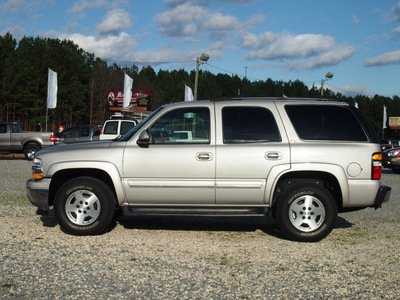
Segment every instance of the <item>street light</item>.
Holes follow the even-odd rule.
[[[323,90],[324,82],[329,80],[333,78],[334,74],[330,72],[328,72],[325,76],[325,80],[323,79],[321,79],[321,91],[320,93],[322,97],[323,95]]]
[[[198,100],[197,99],[198,80],[199,65],[202,63],[206,63],[208,61],[209,57],[209,55],[205,53],[204,53],[199,57],[197,57],[196,64],[195,84],[194,93],[194,101]]]

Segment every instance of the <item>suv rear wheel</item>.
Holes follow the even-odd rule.
[[[115,210],[115,196],[106,184],[97,179],[89,177],[79,177],[68,181],[60,188],[56,195],[54,205],[54,210],[57,221],[63,231],[77,235],[90,235],[102,233],[110,224],[114,216]]]
[[[282,232],[290,239],[302,242],[316,242],[326,237],[332,230],[336,222],[337,214],[337,206],[331,194],[324,188],[316,184],[312,184],[308,182],[299,183],[294,186],[289,188],[279,195],[276,207],[276,216],[278,224]]]

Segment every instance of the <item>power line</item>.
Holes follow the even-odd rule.
[[[108,62],[114,62],[127,64],[144,65],[153,65],[170,64],[174,64],[183,63],[194,62],[197,60],[192,60],[174,61],[155,61],[151,62],[141,61],[125,61],[121,60],[105,59],[101,59]]]

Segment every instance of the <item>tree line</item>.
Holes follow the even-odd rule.
[[[22,124],[25,130],[35,130],[39,123],[43,124],[46,116],[47,88],[48,67],[58,73],[57,107],[49,114],[48,127],[50,131],[56,131],[62,125],[66,128],[77,125],[88,124],[101,124],[110,116],[106,100],[108,90],[123,90],[124,72],[134,79],[133,90],[150,90],[153,94],[148,108],[152,110],[166,103],[183,101],[185,84],[194,88],[195,71],[177,70],[160,70],[156,73],[150,65],[139,69],[136,65],[122,67],[115,63],[111,64],[80,48],[73,41],[38,37],[23,37],[18,43],[9,32],[0,37],[0,121],[16,121]],[[269,79],[256,81],[220,73],[215,75],[208,71],[199,70],[198,99],[207,99],[235,97],[256,97],[260,96],[277,97],[320,97],[320,90],[315,87],[309,88],[299,80],[286,82]],[[396,95],[391,97],[376,95],[372,98],[362,95],[351,97],[326,89],[323,97],[359,105],[359,109],[365,114],[375,128],[379,136],[383,136],[383,105],[387,108],[388,116],[400,116],[400,98]],[[398,131],[387,128],[384,132],[385,138],[399,139]]]

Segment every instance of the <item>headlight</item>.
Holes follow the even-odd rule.
[[[43,173],[42,162],[40,158],[38,158],[34,157],[32,161],[32,168],[33,176],[35,180],[39,180],[43,179]]]
[[[400,151],[400,150],[395,150],[397,151],[391,151],[388,153],[388,157],[395,157],[399,155]]]

